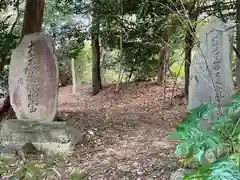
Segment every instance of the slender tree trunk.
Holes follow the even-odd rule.
[[[186,45],[185,46],[185,64],[184,68],[185,74],[185,95],[188,96],[189,90],[188,92],[189,85],[190,73],[191,57],[192,49],[194,45],[194,39],[193,35],[195,34],[196,28],[197,27],[193,27],[192,29],[187,31],[186,33],[185,40]]]
[[[181,22],[177,21],[176,22],[171,18],[173,17],[168,17],[167,27],[164,33],[163,38],[162,47],[160,47],[160,50],[158,63],[158,67],[157,82],[155,82],[159,85],[162,85],[162,83],[166,84],[167,73],[169,65],[169,40],[171,36],[175,33],[179,23]]]
[[[166,98],[166,89],[167,79],[167,75],[169,60],[169,48],[167,44],[165,42],[165,49],[164,47],[165,51],[164,62],[163,62],[164,64],[163,73],[164,71],[163,76],[164,90],[164,101]]]
[[[162,85],[163,81],[164,81],[165,69],[165,64],[167,56],[168,41],[168,37],[169,33],[168,30],[164,32],[163,42],[161,44],[160,51],[159,51],[158,68],[157,81],[157,85]]]
[[[163,45],[160,49],[158,64],[158,69],[157,80],[156,84],[157,82],[157,85],[162,85],[164,78],[164,73],[165,67],[164,69],[165,63],[165,58],[167,57],[166,54],[167,53],[166,49],[166,45]]]
[[[122,69],[123,53],[123,29],[121,25],[120,24],[120,37],[119,41],[120,45],[119,63],[119,72],[117,81],[116,86],[116,90],[114,91],[118,92],[120,88],[120,84],[122,81]],[[120,7],[121,20],[121,24],[123,23],[123,7],[122,0],[119,0],[119,4],[121,8]]]
[[[130,72],[128,76],[128,82],[130,82],[134,71],[135,71],[135,63],[134,63],[131,68]]]
[[[188,10],[188,17],[189,19],[188,26],[185,37],[185,61],[184,68],[185,74],[185,95],[188,96],[189,92],[189,85],[190,71],[191,59],[191,55],[192,49],[194,45],[195,34],[196,30],[196,24],[195,22],[198,18],[199,13],[196,8],[195,6],[196,6],[198,1],[197,0],[193,0],[193,1],[189,7]]]
[[[165,71],[165,67],[167,59],[165,58],[167,58],[168,48],[168,44],[169,38],[167,37],[171,36],[171,28],[167,28],[167,29],[164,33],[163,37],[163,41],[161,42],[161,46],[159,50],[161,51],[159,51],[158,68],[157,81],[157,85],[162,85],[163,81],[164,81]]]
[[[191,57],[192,49],[194,45],[194,41],[195,37],[196,27],[194,20],[195,21],[196,21],[198,16],[197,17],[197,13],[196,13],[191,16],[189,16],[192,23],[193,21],[194,23],[190,24],[185,36],[185,62],[184,66],[185,76],[185,95],[188,96],[189,92],[189,85],[190,73]]]
[[[43,14],[44,10],[45,0],[27,0],[26,2],[24,16],[24,21],[22,31],[22,36],[33,33],[40,32],[43,19]],[[2,117],[2,118],[6,115],[11,116],[15,116],[11,113],[13,113],[10,102],[10,96],[8,95],[4,101],[3,105],[0,108],[0,117]]]
[[[100,53],[99,38],[100,22],[97,11],[97,5],[98,1],[97,0],[93,0],[92,5],[93,5],[92,20],[92,32],[91,37],[92,45],[91,43],[92,51],[92,94],[95,95],[100,92],[100,91],[102,88],[101,80],[100,65]]]
[[[117,81],[116,86],[116,90],[114,91],[118,92],[120,87],[120,83],[122,82],[122,77],[121,79],[122,73],[122,63],[121,65],[123,58],[123,44],[122,40],[123,42],[122,35],[123,37],[122,33],[122,29],[121,31],[120,40],[120,51],[119,62],[120,60],[119,64],[120,62],[119,67],[119,72]]]
[[[236,30],[237,31],[236,34],[236,51],[239,52],[240,52],[240,0],[237,0],[236,7],[236,19],[237,23]],[[236,56],[236,83],[237,87],[240,87],[240,60],[239,56]]]
[[[188,97],[189,92],[188,90],[189,86],[190,72],[191,56],[192,47],[188,44],[186,42],[185,49],[185,63],[184,67],[186,68],[184,68],[185,74],[185,93]],[[187,38],[189,37],[189,32],[186,33],[186,39],[185,39],[187,42]]]
[[[75,94],[76,92],[76,80],[75,65],[75,60],[76,59],[72,58],[71,63],[72,77],[72,93]]]

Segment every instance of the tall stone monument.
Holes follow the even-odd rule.
[[[217,103],[220,101],[221,104],[230,103],[234,88],[232,77],[232,63],[233,45],[233,41],[234,29],[232,28],[232,24],[226,24],[221,21],[217,18],[213,17],[210,22],[200,29],[200,42],[198,47],[191,63],[190,70],[189,96],[188,109],[192,109],[197,107],[204,103]]]
[[[53,122],[57,111],[58,95],[58,83],[59,79],[57,61],[55,55],[55,48],[54,43],[50,36],[39,33],[35,33],[33,34],[25,35],[17,48],[12,52],[11,61],[9,69],[9,94],[12,107],[16,114],[17,119],[2,121],[0,127],[0,141],[3,148],[0,148],[0,154],[18,151],[25,153],[34,150],[33,146],[40,151],[55,152],[70,153],[71,151],[77,144],[86,142],[85,133],[77,129],[69,122]]]
[[[9,71],[9,93],[12,107],[15,112],[18,119],[27,119],[45,121],[52,121],[56,114],[58,98],[58,83],[59,79],[57,61],[54,53],[55,49],[53,41],[50,36],[38,33],[33,33],[35,34],[25,35],[22,40],[18,47],[14,50],[11,57],[11,61]]]

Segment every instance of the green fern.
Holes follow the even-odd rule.
[[[220,179],[229,180],[235,180],[240,179],[240,142],[239,144],[240,136],[240,93],[238,92],[232,96],[232,103],[222,106],[222,110],[223,114],[218,113],[218,109],[216,105],[212,104],[203,104],[197,108],[190,110],[187,114],[186,118],[180,123],[176,129],[176,131],[170,134],[169,138],[178,139],[180,142],[176,147],[176,154],[179,155],[185,156],[186,158],[184,162],[187,163],[194,161],[196,165],[194,170],[188,173],[184,176],[184,180],[222,180]],[[206,164],[202,165],[201,160],[207,150],[211,150],[213,152],[217,152],[217,151],[221,145],[224,145],[224,153],[220,154],[216,153],[217,159],[216,161],[210,164]]]
[[[213,131],[204,132],[202,131],[199,123],[202,117],[209,116],[209,115],[212,111],[211,110],[216,108],[216,106],[212,105],[204,104],[199,107],[193,110],[188,112],[187,116],[177,128],[175,133],[170,134],[169,138],[180,140],[180,143],[177,145],[176,150],[176,154],[179,155],[184,155],[186,156],[192,153],[198,163],[199,162],[200,162],[201,157],[207,149],[211,149],[215,150],[220,142],[220,139],[218,135]]]
[[[212,164],[199,166],[197,170],[187,173],[184,175],[183,180],[239,180],[240,178],[240,170],[237,164],[233,159],[229,158],[223,158],[218,160]]]

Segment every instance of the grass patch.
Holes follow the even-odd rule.
[[[82,180],[84,177],[84,173],[79,169],[75,169],[71,171],[69,171],[69,167],[66,166],[68,159],[69,158],[61,154],[51,154],[50,156],[42,157],[38,157],[34,159],[30,159],[24,162],[23,161],[19,161],[17,157],[1,157],[0,160],[0,179],[5,178],[14,180],[18,179],[27,180],[54,180],[63,179],[62,175],[64,174],[68,174],[68,179],[71,180]],[[66,172],[61,172],[64,170]]]

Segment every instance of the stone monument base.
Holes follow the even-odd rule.
[[[86,135],[81,131],[77,129],[71,125],[67,122],[41,122],[37,121],[23,120],[12,119],[10,120],[6,120],[1,123],[0,136],[1,143],[2,147],[0,151],[3,154],[7,153],[7,154],[16,152],[21,151],[26,152],[31,151],[31,146],[25,144],[32,144],[37,150],[47,154],[52,153],[67,153],[67,154],[71,153],[74,147],[78,144],[83,144],[87,142]]]

